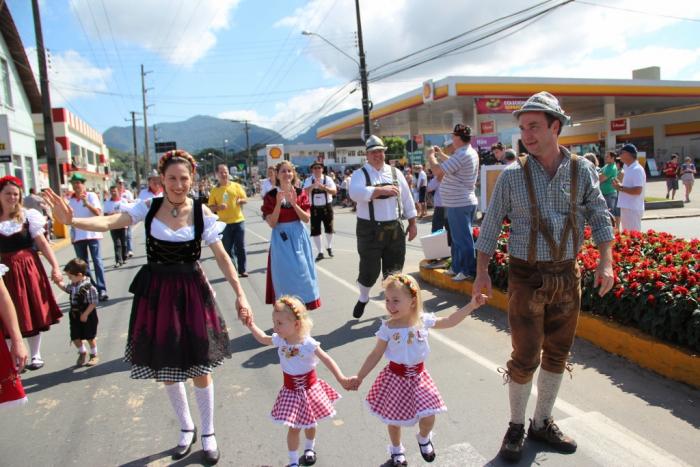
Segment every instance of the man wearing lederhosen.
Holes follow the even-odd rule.
[[[499,456],[510,461],[520,461],[525,439],[525,414],[533,383],[533,376],[538,367],[536,407],[527,432],[528,442],[537,441],[545,443],[558,452],[573,453],[578,446],[571,437],[565,435],[553,420],[552,414],[574,339],[581,300],[581,275],[576,257],[584,238],[584,224],[588,224],[600,254],[594,282],[601,297],[611,289],[614,283],[611,248],[614,237],[606,203],[600,191],[597,172],[589,161],[571,154],[557,141],[562,128],[569,120],[554,96],[546,92],[540,92],[530,97],[514,115],[517,119],[522,142],[529,153],[503,170],[496,183],[477,243],[477,273],[473,286],[473,292],[485,291],[490,297],[492,288],[488,270],[490,259],[496,249],[504,217],[511,219],[511,229],[507,248],[509,256],[508,287],[508,317],[511,334],[512,353],[504,374],[508,387],[510,410],[509,426],[502,442]]]
[[[352,313],[355,318],[361,317],[369,300],[369,293],[381,271],[384,277],[394,272],[401,272],[404,263],[407,237],[410,242],[417,234],[415,205],[408,185],[401,171],[385,163],[385,146],[379,137],[372,135],[366,141],[367,163],[360,169],[353,172],[349,188],[350,196],[357,204],[357,222],[356,226],[357,248],[360,258],[358,281],[360,295]],[[408,230],[404,232],[402,218],[408,219]]]
[[[316,247],[318,253],[316,257],[316,261],[324,259],[321,235],[321,223],[326,234],[327,250],[329,257],[333,257],[332,249],[333,231],[333,210],[332,203],[333,197],[337,192],[337,188],[331,177],[323,174],[324,166],[322,162],[316,161],[310,167],[313,174],[306,179],[303,188],[307,193],[311,203],[310,236]]]

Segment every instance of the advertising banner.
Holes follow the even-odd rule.
[[[496,136],[478,136],[473,139],[473,146],[479,148],[486,148],[490,149],[492,145],[498,143],[500,137]]]
[[[475,105],[477,114],[494,114],[511,113],[516,110],[517,110],[525,103],[526,99],[522,98],[475,98]]]
[[[486,120],[480,122],[480,134],[484,135],[496,133],[496,124],[495,120]]]

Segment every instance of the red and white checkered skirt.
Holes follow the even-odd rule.
[[[279,392],[270,415],[274,422],[295,428],[311,428],[316,426],[319,420],[335,416],[336,412],[333,403],[342,397],[331,386],[321,379],[317,379],[309,388],[293,390],[283,386]]]
[[[405,426],[412,426],[420,419],[434,414],[447,411],[447,409],[431,376],[424,370],[414,376],[401,376],[390,370],[388,364],[380,373],[374,382],[366,398],[365,403],[372,414],[378,417],[385,424]]]

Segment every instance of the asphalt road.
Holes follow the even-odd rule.
[[[179,426],[160,383],[130,380],[128,367],[122,360],[131,303],[128,285],[144,259],[143,226],[134,229],[136,257],[126,267],[114,270],[111,239],[102,241],[110,300],[100,307],[98,341],[102,362],[94,368],[75,368],[76,350],[69,345],[67,318],[44,335],[42,351],[46,367],[22,375],[30,400],[23,408],[2,411],[0,426],[0,466],[56,466],[172,465],[169,451],[177,441]],[[565,377],[554,415],[562,429],[576,438],[580,447],[574,455],[559,455],[536,443],[526,443],[522,465],[581,466],[645,466],[698,465],[697,448],[700,444],[700,391],[659,376],[577,339],[573,348],[574,378]],[[431,355],[427,365],[449,409],[437,418],[434,441],[438,456],[433,466],[503,465],[496,456],[509,418],[507,390],[496,370],[508,360],[510,345],[506,316],[502,312],[485,306],[456,328],[431,332]],[[273,424],[267,416],[283,379],[274,349],[260,346],[235,319],[233,295],[208,249],[204,249],[202,264],[217,294],[217,301],[229,323],[233,357],[215,371],[216,435],[222,454],[220,465],[253,466],[281,466],[287,463],[284,427]],[[335,257],[317,263],[323,307],[312,314],[315,324],[312,333],[347,374],[354,374],[373,347],[383,309],[379,286],[372,290],[373,302],[360,322],[350,315],[357,296],[354,283],[357,272],[353,214],[347,209],[336,209]],[[345,393],[321,364],[318,373],[344,395],[337,405],[338,417],[320,424],[317,437],[318,466],[377,466],[388,460],[386,428],[363,408],[363,399],[382,362],[357,392]],[[258,324],[269,330],[271,307],[264,304],[265,269],[270,229],[259,217],[259,200],[246,206],[246,239],[250,277],[242,280]],[[426,286],[424,290],[425,309],[445,315],[468,298]],[[414,436],[415,428],[403,430],[410,465],[423,465]],[[405,272],[416,273],[422,254],[417,239],[408,248]],[[191,455],[173,465],[201,465],[201,445],[198,441]],[[58,251],[59,262],[64,265],[74,254],[71,247]],[[191,388],[188,396],[196,425],[200,421]],[[63,309],[67,306],[66,294],[56,291]],[[429,224],[420,224],[419,234],[429,233]],[[533,393],[527,416],[535,409]]]

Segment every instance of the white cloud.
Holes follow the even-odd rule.
[[[660,16],[700,17],[700,3],[688,1],[668,2],[662,6],[658,2],[650,0],[615,0],[603,2],[607,6],[651,12],[657,15],[647,15],[577,3],[569,4],[554,11],[514,35],[479,49],[438,59],[398,75],[404,78],[439,78],[451,74],[487,76],[521,74],[520,70],[528,70],[536,76],[583,76],[605,78],[620,75],[621,61],[629,66],[622,75],[630,78],[632,69],[662,62],[670,66],[666,55],[635,56],[644,64],[630,61],[626,56],[633,44],[650,37],[656,32],[678,20]],[[523,8],[521,0],[503,0],[498,2],[498,8],[483,8],[483,2],[475,0],[443,0],[438,4],[428,4],[421,0],[398,0],[391,2],[364,2],[361,8],[363,32],[369,70],[382,64],[481,25],[500,26],[493,20]],[[356,29],[354,2],[337,2],[333,0],[312,0],[302,8],[278,22],[277,26],[317,32],[333,42],[350,38]],[[329,46],[324,48],[309,48],[307,53],[321,64],[324,72],[347,80],[357,75],[357,66]],[[664,50],[675,56],[684,55],[685,44],[679,43],[677,48]],[[611,57],[607,62],[615,66],[603,68],[591,68],[601,61],[601,57]],[[352,56],[358,55],[355,47],[345,50]],[[700,68],[697,58],[693,61],[695,69]],[[321,41],[316,37],[309,37],[309,41]],[[464,34],[460,40],[474,36]],[[695,72],[685,69],[690,77]],[[674,75],[661,70],[664,76]]]
[[[223,119],[244,121],[246,120],[256,125],[263,126],[267,126],[265,121],[265,117],[260,115],[257,111],[253,110],[235,110],[233,111],[225,111],[218,114],[217,118]]]
[[[216,32],[229,27],[229,15],[239,4],[241,0],[209,0],[172,2],[171,0],[104,0],[100,2],[89,0],[71,0],[70,5],[73,13],[83,25],[92,39],[110,41],[114,35],[114,41],[136,45],[152,51],[171,63],[178,65],[191,66],[203,57],[216,43]]]
[[[94,66],[91,62],[74,50],[69,50],[57,53],[52,52],[47,57],[52,106],[62,106],[75,99],[89,97],[94,97],[98,94],[93,91],[108,92],[108,88],[112,75],[112,69]],[[38,60],[35,48],[31,47],[26,50],[38,84],[39,83],[38,70]]]

